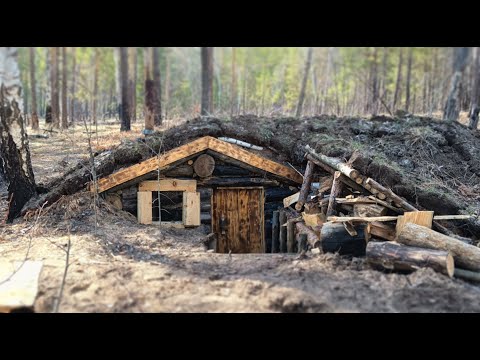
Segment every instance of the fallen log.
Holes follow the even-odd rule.
[[[312,180],[313,172],[315,165],[312,161],[308,161],[307,164],[304,176],[302,185],[300,191],[298,200],[295,206],[295,209],[300,212],[302,209],[307,200],[307,197],[310,191]]]
[[[454,258],[456,265],[469,270],[480,270],[480,248],[470,245],[451,237],[442,234],[423,226],[418,225],[411,223],[406,223],[397,235],[395,241],[406,245],[422,247],[432,249],[450,251]]]
[[[435,250],[406,246],[392,242],[369,242],[366,248],[366,258],[369,263],[376,267],[391,270],[412,272],[420,268],[427,267],[453,278],[455,268],[454,264],[454,260],[451,254],[447,251]]]
[[[364,256],[366,247],[366,225],[357,225],[355,228],[357,232],[357,236],[351,236],[342,224],[338,223],[325,223],[322,227],[320,237],[322,248],[324,252],[337,252],[341,255]]]
[[[395,228],[384,223],[380,222],[371,222],[367,224],[367,233],[369,238],[369,240],[372,235],[379,238],[390,241],[394,241],[395,239],[396,233]]]
[[[333,215],[335,212],[335,198],[339,196],[343,189],[342,183],[339,179],[341,175],[341,174],[338,170],[334,175],[334,179],[332,185],[329,201],[326,214],[327,217]]]
[[[316,233],[311,229],[301,222],[296,222],[296,226],[298,233],[303,233],[307,235],[307,241],[311,248],[316,248],[320,247],[321,243],[320,239]]]
[[[314,149],[313,149],[308,145],[306,145],[306,151],[314,158],[322,162],[339,171],[347,177],[353,180],[357,179],[360,175],[359,171],[355,170],[348,164],[342,161],[342,159],[334,158],[326,156],[322,154],[316,153]]]
[[[480,282],[480,272],[476,272],[462,269],[458,268],[455,268],[454,273],[454,277],[475,282]]]

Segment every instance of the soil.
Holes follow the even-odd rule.
[[[444,276],[429,269],[421,269],[409,275],[375,271],[361,258],[348,258],[333,254],[313,254],[309,252],[305,255],[267,254],[230,255],[209,253],[202,244],[207,228],[181,230],[139,225],[133,216],[115,209],[101,198],[95,214],[91,193],[83,191],[64,197],[36,217],[20,219],[0,227],[0,256],[6,261],[23,260],[28,250],[28,259],[44,261],[35,311],[50,312],[59,290],[65,266],[66,244],[71,240],[70,261],[60,312],[480,312],[480,286]],[[310,119],[276,119],[274,126],[273,120],[244,117],[229,121],[199,119],[180,126],[175,130],[176,136],[164,141],[165,147],[175,147],[196,135],[190,130],[195,127],[204,134],[232,136],[270,148],[272,158],[279,151],[285,161],[303,165],[300,138],[328,155],[342,156],[348,159],[355,150],[362,150],[362,171],[409,197],[413,203],[442,213],[476,211],[480,208],[480,196],[477,152],[480,148],[479,132],[470,132],[460,124],[448,124],[432,119],[421,118],[399,119],[384,118],[364,119],[321,117]],[[45,139],[31,139],[33,164],[37,182],[47,184],[66,171],[61,162],[66,152],[79,159],[86,157],[85,138],[80,141],[75,153],[66,151],[70,143],[65,134],[55,137],[55,151]],[[6,186],[0,181],[0,219],[5,219]],[[479,236],[474,223],[458,230],[473,237]],[[101,139],[111,131],[118,132],[118,125],[103,127]],[[39,162],[47,157],[51,160],[38,167]],[[276,134],[267,131],[278,124]],[[436,195],[428,196],[430,188]],[[291,140],[282,134],[292,134]]]

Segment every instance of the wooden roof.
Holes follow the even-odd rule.
[[[101,193],[156,170],[159,168],[163,169],[178,162],[208,150],[221,154],[245,164],[284,178],[299,184],[303,182],[303,176],[292,168],[255,154],[235,145],[209,136],[205,136],[157,156],[151,158],[129,167],[118,171],[106,177],[99,179],[97,183],[98,192]],[[94,191],[94,187],[90,186],[91,191]]]

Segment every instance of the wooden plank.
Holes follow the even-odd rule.
[[[137,212],[138,222],[141,224],[152,224],[152,192],[148,191],[143,191],[141,192],[137,192]]]
[[[476,217],[473,215],[436,215],[435,217],[434,215],[434,220],[465,220]]]
[[[251,192],[246,189],[241,189],[237,192],[238,196],[237,198],[238,220],[238,230],[239,244],[241,248],[243,253],[249,253],[254,245],[254,237],[250,238],[250,219],[249,212],[251,205]]]
[[[227,234],[229,245],[230,245],[228,251],[231,251],[233,253],[242,253],[242,243],[240,242],[239,229],[239,222],[238,203],[239,189],[235,189],[230,191],[226,191],[227,215]]]
[[[197,186],[197,180],[166,179],[161,179],[160,181],[156,180],[148,181],[144,181],[139,184],[139,191],[184,191],[193,193],[196,192]]]
[[[283,203],[285,208],[288,207],[298,201],[300,194],[300,192],[298,192],[294,194],[287,197],[283,199]]]
[[[38,291],[38,280],[44,263],[40,261],[27,261],[23,262],[0,262],[0,312],[9,312],[18,308],[33,308]]]
[[[322,213],[312,214],[308,214],[304,212],[303,211],[302,216],[303,220],[307,226],[314,227],[322,225],[325,221],[325,215]]]
[[[328,221],[333,223],[340,222],[352,221],[365,222],[380,221],[378,222],[392,221],[396,221],[398,217],[396,216],[392,216],[370,217],[343,217],[331,216],[327,218]]]
[[[158,157],[153,157],[142,162],[116,172],[107,177],[98,180],[98,192],[101,193],[109,189],[150,172],[169,165],[184,158],[201,152],[207,150],[209,144],[210,136],[201,138],[171,150]],[[90,188],[91,192],[96,190],[92,187]]]
[[[241,147],[210,137],[209,144],[209,149],[223,154],[240,161],[278,176],[281,176],[299,184],[303,184],[303,177],[293,169],[284,165],[275,162],[269,159],[259,156],[241,148]]]
[[[413,211],[411,212],[404,212],[403,216],[399,216],[396,226],[396,234],[398,234],[403,228],[406,223],[412,223],[430,228],[432,227],[433,217],[434,211]]]
[[[186,227],[195,226],[200,226],[201,223],[200,218],[200,192],[183,192],[183,206],[182,217],[183,223]]]

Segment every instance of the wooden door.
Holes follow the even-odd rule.
[[[216,251],[220,253],[255,253],[265,253],[264,225],[264,189],[260,187],[253,188],[218,188],[213,191],[212,200],[212,232],[217,233],[217,246]]]

